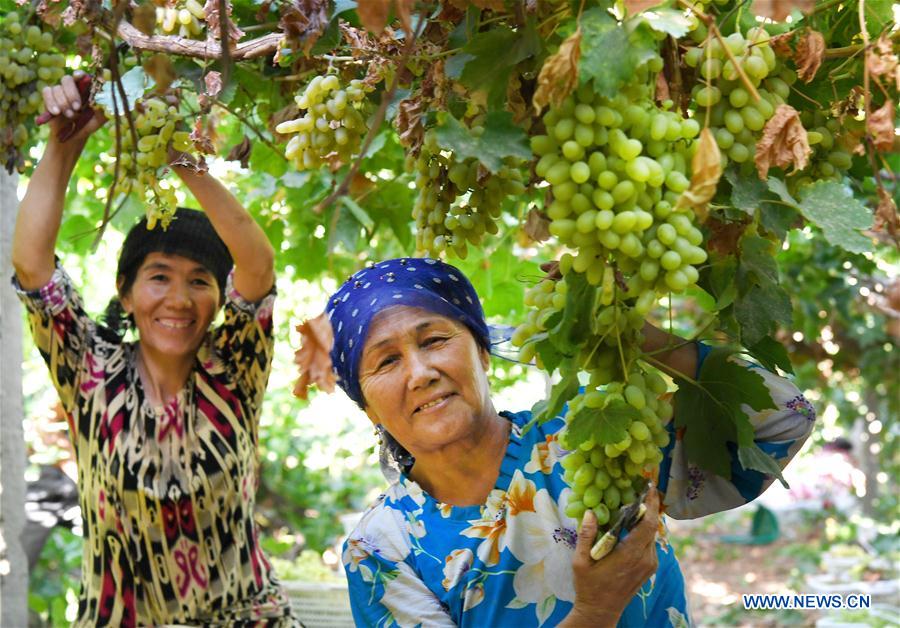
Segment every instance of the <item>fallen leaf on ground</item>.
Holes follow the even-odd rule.
[[[800,120],[798,112],[791,106],[783,104],[778,106],[774,114],[764,127],[762,137],[757,143],[755,161],[760,179],[766,181],[768,171],[773,165],[784,168],[792,164],[796,170],[802,170],[807,166],[809,156],[812,152],[807,139],[807,133]]]

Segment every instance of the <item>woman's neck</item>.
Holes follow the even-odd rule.
[[[165,404],[177,395],[187,381],[193,367],[194,358],[166,358],[158,356],[142,347],[139,342],[137,346],[137,361],[138,371],[144,390],[145,395],[153,406],[160,406]]]
[[[509,440],[510,422],[502,417],[491,406],[490,413],[484,422],[485,429],[472,437],[436,452],[419,455],[409,476],[439,502],[456,506],[483,505],[496,483]]]

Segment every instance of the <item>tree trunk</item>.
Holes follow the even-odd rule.
[[[22,421],[23,416],[21,364],[22,354],[22,313],[21,306],[10,284],[12,236],[18,203],[16,191],[17,175],[9,175],[0,168],[0,354],[2,361],[0,365],[0,626],[28,626],[28,564],[21,542],[21,536],[25,523],[25,451]]]

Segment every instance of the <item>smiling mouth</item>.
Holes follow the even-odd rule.
[[[157,322],[161,325],[168,328],[173,329],[184,329],[189,327],[193,324],[193,320],[180,321],[172,320],[166,320],[158,319]]]
[[[453,393],[449,393],[438,398],[428,402],[416,408],[415,412],[425,411],[429,409],[439,405],[452,396],[453,396]]]

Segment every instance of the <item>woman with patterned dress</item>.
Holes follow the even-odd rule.
[[[564,481],[560,460],[565,454],[556,437],[564,423],[560,417],[526,431],[531,412],[497,412],[492,405],[486,372],[491,340],[478,297],[468,280],[456,269],[437,260],[406,258],[378,263],[353,275],[330,299],[326,307],[334,334],[331,358],[341,388],[365,410],[377,429],[391,486],[365,514],[344,545],[343,557],[355,620],[358,626],[677,626],[690,624],[682,572],[665,537],[656,538],[658,503],[675,518],[691,518],[739,506],[757,497],[773,479],[742,468],[734,454],[731,481],[705,474],[687,461],[681,440],[673,438],[664,451],[657,491],[649,491],[647,516],[600,562],[589,556],[598,526],[590,509],[580,525],[564,513],[571,491]],[[784,467],[812,431],[814,416],[807,401],[789,381],[763,369],[758,370],[779,409],[750,415],[758,446]],[[696,373],[708,347],[675,343],[670,335],[647,325],[643,350],[656,352],[671,374]]]
[[[179,208],[167,229],[149,229],[145,218],[128,233],[119,259],[117,278],[118,297],[109,306],[105,326],[87,316],[75,285],[53,256],[67,184],[87,138],[105,122],[101,112],[65,143],[57,139],[58,130],[83,104],[71,76],[58,85],[44,91],[45,106],[54,117],[47,149],[33,175],[19,209],[13,247],[14,283],[26,308],[34,340],[47,365],[68,419],[78,467],[79,498],[84,522],[83,577],[75,626],[202,625],[293,626],[289,604],[261,547],[253,515],[258,478],[257,423],[269,373],[273,350],[272,311],[275,296],[272,246],[245,210],[217,179],[180,167],[174,168],[206,212]],[[139,340],[124,342],[121,322],[133,324]],[[209,328],[220,309],[225,309],[222,324]]]

